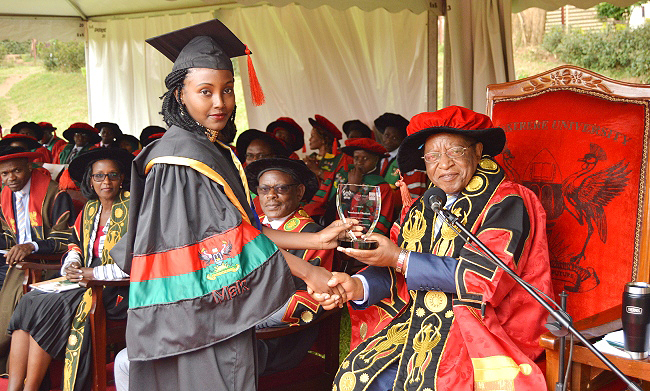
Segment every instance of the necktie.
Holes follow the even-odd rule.
[[[16,211],[17,231],[16,235],[18,244],[23,242],[25,238],[26,224],[26,207],[24,204],[24,194],[20,192],[15,192],[16,198]]]
[[[386,171],[388,167],[388,164],[390,160],[390,157],[387,157],[383,158],[381,170],[380,174],[381,176],[385,176],[386,175]]]
[[[75,148],[73,148],[67,160],[67,163],[69,163],[73,160],[77,153],[78,153],[79,149]]]

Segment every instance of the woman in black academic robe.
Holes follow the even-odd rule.
[[[52,358],[65,359],[63,381],[69,390],[85,390],[89,388],[91,359],[90,344],[90,328],[87,318],[91,298],[90,289],[77,288],[60,292],[46,293],[34,289],[21,298],[11,318],[8,329],[12,336],[11,342],[8,390],[38,390]],[[70,250],[65,256],[61,272],[70,282],[96,278],[107,280],[128,277],[114,262],[109,252],[115,244],[126,232],[128,225],[129,207],[128,174],[133,156],[126,151],[118,150],[97,149],[78,156],[69,166],[71,177],[80,182],[83,194],[89,199],[77,219],[72,233]],[[108,319],[125,319],[128,305],[128,287],[111,287],[104,290],[103,300]]]
[[[127,326],[127,349],[130,362],[129,378],[130,390],[256,390],[255,340],[254,327],[281,307],[295,291],[291,274],[301,277],[315,291],[342,294],[339,289],[326,286],[332,274],[323,268],[314,266],[278,248],[293,248],[298,244],[304,247],[333,248],[344,226],[338,225],[315,234],[298,234],[300,238],[261,230],[259,220],[251,208],[250,194],[242,167],[230,148],[217,140],[221,132],[234,132],[234,74],[230,57],[244,55],[248,49],[217,19],[147,40],[175,63],[165,82],[168,90],[163,99],[162,116],[170,128],[161,138],[147,146],[134,161],[132,180],[132,218],[127,239],[113,249],[114,257],[131,276],[129,320]]]

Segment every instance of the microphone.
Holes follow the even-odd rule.
[[[447,197],[445,192],[440,188],[435,186],[430,188],[425,192],[423,196],[426,204],[429,205],[432,210],[437,213],[443,208],[447,201]]]

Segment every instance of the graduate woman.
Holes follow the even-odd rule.
[[[328,291],[329,273],[277,248],[293,248],[298,244],[303,248],[335,248],[337,237],[344,227],[337,224],[316,234],[287,233],[265,228],[262,235],[258,218],[251,209],[250,194],[242,167],[230,149],[218,141],[219,133],[233,128],[235,105],[233,69],[230,57],[247,54],[247,48],[217,19],[147,40],[150,44],[174,61],[172,72],[164,79],[168,90],[163,99],[162,115],[170,128],[162,137],[145,148],[134,161],[132,180],[132,217],[129,235],[115,249],[131,276],[127,344],[130,367],[130,390],[256,390],[255,340],[254,326],[279,309],[295,291],[291,274],[301,277],[311,289],[341,296],[338,286]]]

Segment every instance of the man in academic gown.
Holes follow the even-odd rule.
[[[72,213],[72,202],[69,195],[64,191],[60,191],[56,182],[52,181],[49,172],[43,169],[32,169],[30,161],[41,155],[35,152],[27,152],[21,147],[4,147],[0,152],[0,174],[4,187],[0,195],[0,205],[2,209],[0,220],[2,227],[0,234],[0,249],[9,250],[4,257],[7,263],[1,267],[6,273],[0,294],[0,330],[6,330],[14,308],[23,294],[23,284],[24,272],[12,266],[30,254],[47,254],[62,253],[66,251],[71,230],[69,225],[73,222]],[[0,371],[4,374],[9,349],[10,339],[6,332],[0,332]]]
[[[335,379],[334,389],[343,391],[362,390],[477,390],[500,389],[533,391],[546,388],[544,376],[533,361],[542,351],[537,342],[544,329],[547,312],[516,283],[472,245],[466,244],[460,234],[434,216],[428,201],[420,198],[411,205],[392,241],[379,235],[370,236],[380,241],[378,250],[344,249],[345,253],[373,266],[351,278],[345,274],[337,274],[331,283],[343,283],[353,300],[352,327],[353,350],[341,365]],[[501,152],[505,143],[505,131],[493,126],[489,117],[458,106],[451,106],[433,113],[424,113],[414,116],[398,155],[400,169],[408,171],[416,168],[426,170],[430,180],[447,194],[447,208],[489,248],[520,276],[548,296],[552,295],[544,210],[536,196],[527,188],[506,180],[502,168],[491,158]]]
[[[301,202],[308,202],[318,188],[318,179],[302,161],[285,158],[273,158],[254,161],[246,167],[249,188],[257,194],[256,210],[263,225],[278,230],[290,232],[319,232],[323,227],[314,222],[301,207]],[[318,335],[318,326],[314,326],[297,333],[282,337],[264,340],[258,340],[260,373],[265,374],[293,368],[300,363]],[[256,328],[282,327],[309,324],[322,314],[323,310],[319,303],[308,294],[306,284],[301,279],[293,277],[296,291],[285,305]],[[287,251],[310,263],[321,266],[331,271],[335,250],[317,250],[300,249]]]

